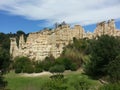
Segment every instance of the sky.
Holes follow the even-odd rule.
[[[82,25],[85,29],[86,31],[90,31],[93,32],[96,26],[96,23],[103,21],[106,21],[110,19],[115,19],[116,25],[117,28],[120,29],[120,0],[65,0],[67,1],[63,0],[0,0],[0,32],[8,33],[10,32],[14,33],[19,30],[22,30],[27,33],[34,32],[41,30],[46,27],[53,28],[54,23],[58,22],[59,23],[63,21],[64,21],[72,26],[73,26],[76,24]]]

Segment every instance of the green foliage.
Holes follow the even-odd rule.
[[[35,72],[34,70],[35,73],[39,73],[43,71],[43,69],[41,68],[35,68]]]
[[[70,65],[71,67],[72,61],[70,59],[63,57],[61,57],[57,59],[55,63],[56,64],[63,65],[65,68],[65,70],[70,70]]]
[[[108,74],[110,78],[110,81],[113,82],[120,82],[120,55],[118,55],[115,60],[111,61],[108,65],[107,68]]]
[[[25,34],[26,33],[21,30],[19,30],[15,33],[20,36],[21,35],[23,34],[24,36]]]
[[[71,60],[72,63],[76,64],[76,68],[78,69],[80,67],[85,63],[86,63],[86,58],[89,54],[90,53],[89,46],[90,42],[89,44],[90,40],[83,39],[79,39],[73,38],[73,43],[71,43],[67,46],[65,47],[63,52],[61,56],[62,57],[64,57],[70,60]]]
[[[120,90],[120,83],[114,83],[110,84],[107,84],[100,87],[99,90]]]
[[[2,48],[7,50],[8,52],[10,48],[10,42],[9,35],[8,34],[0,33],[0,47],[2,47]]]
[[[10,56],[7,50],[0,47],[0,89],[3,90],[4,90],[5,86],[6,88],[7,83],[4,79],[3,74],[4,74],[9,71],[10,60]]]
[[[65,85],[65,83],[64,79],[60,79],[62,80],[51,80],[46,83],[42,86],[42,90],[67,90],[67,85]]]
[[[52,67],[48,70],[52,73],[63,73],[65,71],[65,67],[62,65],[56,65]]]
[[[73,85],[76,90],[88,90],[92,87],[90,87],[91,83],[92,82],[90,82],[86,79],[84,77],[81,79],[80,77],[75,83],[74,81]],[[94,90],[93,87],[92,90]]]
[[[79,68],[78,67],[76,63],[72,63],[70,67],[70,70],[75,71]]]
[[[35,73],[39,73],[43,71],[43,66],[42,62],[35,62]]]
[[[3,76],[0,75],[0,90],[5,90],[5,88],[7,85],[7,81],[4,80]]]
[[[25,73],[23,72],[29,73],[33,73],[34,71],[34,69],[32,63],[29,58],[25,57],[16,57],[15,60],[14,65],[15,71],[16,73],[20,73],[22,72]]]
[[[50,56],[45,58],[46,59],[42,61],[42,66],[43,70],[48,71],[49,71],[49,68],[54,65],[55,59],[51,54]]]
[[[91,53],[90,51],[91,56],[90,60],[86,66],[86,70],[85,68],[86,73],[94,77],[97,76],[101,76],[108,75],[108,73],[107,73],[109,70],[107,66],[109,63],[115,60],[116,56],[118,56],[120,52],[120,48],[118,47],[120,47],[120,43],[119,39],[112,36],[109,36],[106,35],[102,36],[97,38],[99,39],[95,40],[92,40],[91,45],[90,43],[91,47]]]
[[[64,78],[64,75],[62,74],[57,74],[50,76],[51,79],[56,80],[60,80]]]
[[[3,73],[9,70],[10,60],[10,56],[8,51],[0,47],[0,71]]]

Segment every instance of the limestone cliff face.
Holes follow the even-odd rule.
[[[94,37],[104,35],[118,36],[120,36],[120,31],[116,29],[114,20],[112,20],[114,19],[110,20],[107,22],[103,21],[105,22],[98,23],[96,28],[94,32]]]
[[[106,34],[116,36],[120,36],[120,31],[116,30],[114,20],[111,20],[106,23],[107,22],[104,22],[97,24],[97,26],[94,32],[94,33],[89,32],[85,33],[84,29],[79,25],[75,25],[74,28],[70,28],[70,26],[66,24],[60,26],[53,30],[44,30],[39,32],[31,33],[28,35],[26,43],[24,40],[24,35],[20,36],[19,43],[19,47],[17,47],[16,40],[15,38],[11,38],[10,41],[11,39],[10,53],[13,57],[13,58],[17,56],[26,56],[34,60],[44,60],[45,58],[46,57],[52,54],[55,58],[59,57],[63,50],[63,46],[64,47],[73,41],[73,37],[80,38],[86,38],[91,39],[95,37],[100,36],[104,34]]]

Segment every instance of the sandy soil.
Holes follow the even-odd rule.
[[[19,74],[20,76],[29,77],[33,77],[44,76],[48,76],[52,75],[52,73],[44,71],[40,73],[33,73],[29,74],[27,73],[23,73]],[[64,75],[69,74],[72,72],[83,72],[83,70],[81,69],[76,70],[78,71],[74,71],[68,70],[64,71],[63,75],[64,73]]]
[[[46,71],[39,73],[34,73],[30,74],[26,73],[21,73],[20,76],[31,77],[43,76],[48,75],[48,76],[53,74],[49,72],[44,72]]]

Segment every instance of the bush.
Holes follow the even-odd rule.
[[[35,68],[35,73],[39,73],[43,71],[43,69],[39,68]]]
[[[64,78],[64,75],[60,74],[58,74],[50,76],[51,79],[56,79],[54,80],[59,79],[60,80]]]
[[[15,73],[19,73],[23,72],[24,73],[33,73],[34,71],[33,65],[29,58],[25,57],[16,57],[15,60],[14,65]]]
[[[120,83],[111,83],[113,84],[108,84],[104,85],[98,89],[101,90],[120,90]]]
[[[77,78],[76,80],[70,81],[70,86],[71,84],[74,88],[74,90],[96,90],[94,86],[95,86],[93,82],[89,79],[88,78],[90,77],[86,76],[82,75],[82,76]],[[76,78],[75,76],[74,78]],[[68,88],[68,90],[69,90],[69,89]]]
[[[76,63],[72,63],[70,67],[71,72],[72,71],[76,71],[78,67]]]
[[[39,73],[43,71],[43,63],[41,62],[35,62],[35,71],[34,69],[35,73]]]
[[[70,70],[71,68],[72,62],[73,61],[65,57],[63,57],[62,56],[56,60],[55,64],[57,65],[60,64],[58,65],[63,65],[65,68],[65,70]]]
[[[42,67],[45,71],[49,71],[49,68],[54,65],[55,60],[53,56],[51,54],[50,56],[45,58],[45,60],[41,62],[43,64],[40,66],[44,66]]]
[[[22,71],[22,69],[20,68],[16,68],[15,71],[15,73],[21,73]]]
[[[52,67],[48,70],[52,73],[63,73],[65,71],[65,67],[62,65],[56,65]]]
[[[26,65],[23,70],[23,73],[33,73],[34,71],[34,69],[32,65],[30,64],[31,65]]]
[[[65,81],[64,80],[64,79],[61,80],[51,80],[46,83],[42,86],[41,90],[69,90],[67,88],[69,87],[67,86]]]

